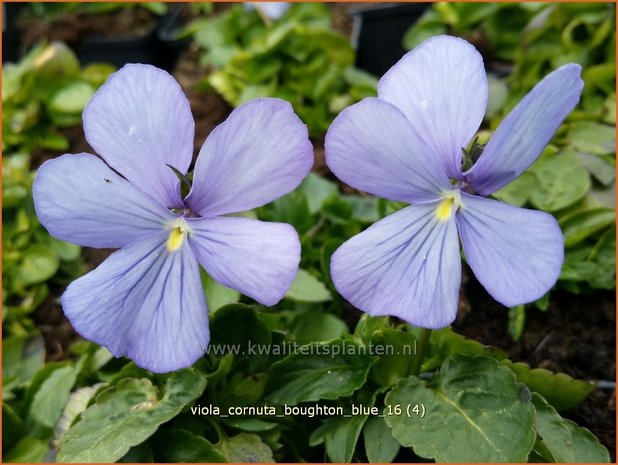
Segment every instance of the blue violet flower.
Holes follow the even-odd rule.
[[[33,187],[36,212],[41,222],[54,237],[88,247],[119,249],[93,271],[70,284],[61,299],[63,310],[78,334],[108,348],[115,356],[129,356],[139,366],[157,372],[167,372],[192,365],[203,353],[209,342],[208,314],[198,263],[202,265],[213,279],[266,305],[273,305],[283,298],[298,270],[300,251],[299,237],[292,226],[226,215],[259,207],[293,190],[308,173],[313,163],[313,152],[306,128],[288,102],[273,98],[256,99],[238,108],[208,136],[198,155],[190,192],[183,199],[176,171],[186,175],[193,157],[194,123],[189,104],[178,83],[166,72],[149,65],[130,64],[111,76],[93,97],[83,113],[85,137],[101,158],[87,153],[67,154],[42,164]]]
[[[354,306],[372,315],[392,315],[418,326],[433,329],[448,326],[456,316],[461,277],[460,238],[467,261],[478,280],[499,303],[510,306],[531,302],[543,296],[557,280],[563,263],[563,236],[555,219],[547,213],[514,207],[487,197],[516,178],[536,160],[565,118],[578,102],[583,87],[578,64],[567,64],[552,72],[533,88],[501,123],[473,165],[462,154],[482,122],[487,102],[488,88],[482,58],[472,45],[461,39],[447,36],[438,36],[427,40],[407,54],[382,77],[378,85],[378,98],[367,98],[343,111],[335,120],[327,133],[325,147],[327,165],[340,180],[358,189],[381,197],[413,204],[383,219],[343,244],[331,257],[331,273],[335,288]],[[479,155],[477,145],[469,155]]]

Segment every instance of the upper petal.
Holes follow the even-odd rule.
[[[394,315],[417,326],[428,328],[440,328],[449,325],[456,317],[461,275],[461,267],[457,234],[454,214],[442,220],[437,217],[438,202],[411,206],[390,215],[349,240],[336,250],[331,259],[331,274],[335,287],[343,297],[358,308],[372,315]]]
[[[425,140],[432,152],[426,156],[438,156],[449,178],[461,179],[461,168],[462,148],[466,147],[482,122],[487,103],[488,87],[482,57],[471,44],[462,39],[448,36],[436,36],[425,41],[409,52],[382,77],[378,85],[378,96],[400,108],[417,131]]]
[[[85,136],[88,142],[107,163],[130,181],[167,207],[182,207],[178,178],[166,164],[171,165],[185,174],[193,157],[194,123],[189,103],[182,90],[174,78],[165,71],[149,65],[129,64],[110,76],[106,83],[96,92],[83,114]]]
[[[510,307],[530,302],[542,297],[555,283],[561,271],[564,255],[562,233],[555,219],[547,213],[515,207],[498,201],[470,195],[464,193],[461,200],[462,205],[457,214],[457,223],[466,258],[476,277],[492,296],[499,302]]]
[[[486,196],[501,188],[517,177],[535,161],[566,117],[578,103],[583,86],[583,82],[580,77],[581,67],[576,64],[567,64],[550,73],[527,94],[501,123],[484,149],[479,159],[465,174],[467,180],[479,194]]]
[[[117,357],[125,355],[134,360],[137,365],[155,372],[167,372],[190,366],[202,355],[209,342],[208,314],[200,277],[198,264],[187,242],[176,251],[170,252],[165,248],[166,234],[159,233],[148,236],[114,253],[96,269],[70,284],[61,299],[64,312],[77,332],[86,338],[106,347]]]
[[[351,186],[378,196],[400,201],[413,202],[435,200],[442,191],[451,187],[448,179],[440,162],[403,114],[396,106],[375,98],[366,98],[342,111],[331,125],[327,133],[325,143],[325,152],[327,165],[338,178]]]
[[[265,305],[273,305],[281,300],[289,288],[298,270],[300,259],[300,242],[295,230],[290,224],[265,222],[239,217],[189,219],[188,223],[191,230],[189,241],[200,263],[213,279],[227,287],[233,288]]]
[[[187,205],[202,216],[212,216],[243,211],[261,206],[295,189],[308,173],[313,163],[313,150],[306,127],[294,112],[290,103],[277,98],[264,98],[254,100],[235,109],[224,123],[220,125],[209,135],[200,151],[195,170],[192,189],[186,199]]]
[[[172,214],[155,200],[133,186],[130,182],[118,175],[98,158],[89,154],[84,153],[73,155],[66,155],[46,161],[37,172],[33,187],[33,195],[36,212],[40,222],[54,237],[84,246],[112,248],[122,247],[140,238],[149,233],[162,230],[166,222],[173,218]]]

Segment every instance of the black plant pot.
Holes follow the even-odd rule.
[[[188,41],[171,40],[167,33],[178,15],[181,5],[174,5],[170,12],[160,18],[150,31],[140,37],[87,38],[72,46],[81,64],[87,64],[95,62],[110,63],[119,68],[128,63],[139,63],[150,64],[169,71],[173,69],[180,54],[188,45]],[[3,61],[19,61],[19,34],[15,24],[23,4],[11,3],[3,3],[6,7],[6,27],[3,31]]]
[[[157,38],[166,50],[170,61],[175,64],[182,53],[188,48],[191,43],[190,38],[179,39],[178,36],[185,24],[181,16],[182,10],[188,6],[182,3],[173,5],[175,6],[162,18],[157,27]]]
[[[18,54],[19,46],[19,32],[16,27],[16,21],[21,9],[23,8],[24,4],[20,3],[11,3],[2,2],[3,16],[2,41],[2,62],[16,62],[19,58]]]
[[[157,42],[155,29],[154,29],[146,35],[138,38],[113,38],[87,39],[74,46],[75,52],[81,64],[87,64],[95,62],[104,62],[120,67],[127,63],[140,63],[151,64],[160,67],[166,61],[163,53]]]
[[[406,53],[402,45],[402,40],[406,31],[418,20],[430,4],[426,3],[408,3],[406,4],[385,4],[377,6],[373,5],[369,8],[363,7],[351,13],[354,20],[353,41],[357,51],[356,66],[377,76],[381,76]]]

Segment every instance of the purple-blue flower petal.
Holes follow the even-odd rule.
[[[495,300],[509,307],[530,302],[542,297],[555,283],[561,271],[564,254],[562,233],[555,219],[547,213],[515,207],[498,201],[462,193],[462,206],[457,214],[457,223],[466,258],[476,277]]]
[[[349,107],[340,113],[331,125],[327,133],[325,143],[325,153],[327,165],[338,178],[347,184],[358,189],[378,196],[400,201],[415,202],[434,200],[439,197],[441,192],[452,187],[439,160],[433,156],[431,150],[399,109],[390,103],[374,98],[367,98]]]
[[[195,218],[187,220],[190,230],[189,241],[198,260],[212,278],[227,287],[235,289],[265,305],[274,305],[282,299],[289,288],[297,272],[300,259],[300,242],[295,230],[290,224],[264,222],[240,217]]]
[[[536,160],[566,117],[578,103],[583,86],[583,82],[580,77],[581,67],[576,64],[567,64],[550,73],[527,94],[501,123],[491,138],[477,162],[464,174],[467,180],[479,194],[487,196],[514,180]]]
[[[462,179],[461,170],[462,148],[466,147],[476,132],[482,121],[486,107],[488,88],[482,57],[471,44],[461,39],[448,36],[438,36],[426,40],[407,54],[380,79],[378,87],[378,97],[399,107],[432,151],[426,157],[438,157],[449,177],[455,179]]]
[[[113,248],[122,247],[150,233],[162,230],[166,222],[173,218],[172,214],[155,200],[136,188],[129,182],[118,175],[98,158],[89,154],[83,153],[74,155],[65,155],[45,162],[38,170],[33,187],[34,204],[40,222],[54,237],[84,246],[103,248]]]
[[[86,139],[95,150],[112,167],[139,188],[169,208],[182,206],[178,178],[166,164],[171,165],[185,174],[192,160],[194,136],[194,123],[188,100],[174,78],[166,72],[149,65],[129,64],[111,76],[105,84],[97,91],[84,111],[83,118]]]
[[[186,204],[201,215],[210,217],[244,211],[261,206],[289,192],[297,187],[310,170],[314,159],[312,145],[308,138],[307,128],[294,112],[289,102],[272,97],[254,100],[235,109],[224,123],[215,128],[205,141],[196,164],[192,189],[186,199]]]
[[[114,253],[96,269],[69,285],[61,300],[64,311],[76,331],[84,337],[106,347],[116,356],[128,355],[139,366],[155,372],[168,372],[190,366],[202,355],[209,341],[208,314],[197,262],[186,240],[177,251],[169,252],[166,248],[167,232],[152,234]]]
[[[349,240],[336,250],[331,259],[331,274],[335,287],[344,298],[358,308],[372,315],[393,315],[417,326],[428,328],[440,328],[449,325],[456,317],[461,275],[461,267],[455,215],[443,220],[438,219],[436,212],[440,202],[432,202],[410,206],[383,219]]]

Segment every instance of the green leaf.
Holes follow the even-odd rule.
[[[157,462],[172,463],[222,463],[226,462],[225,458],[220,451],[203,437],[194,435],[188,431],[175,429],[162,429],[155,434],[150,442],[154,453],[154,457]]]
[[[429,353],[421,367],[421,372],[428,372],[440,367],[447,358],[457,354],[482,355],[494,358],[498,360],[502,360],[506,358],[506,354],[499,349],[490,346],[486,346],[476,341],[464,338],[465,337],[455,333],[449,328],[445,328],[440,330],[435,330],[431,333]]]
[[[51,437],[55,426],[62,415],[63,410],[69,399],[70,393],[77,378],[77,369],[69,365],[50,363],[37,373],[26,395],[26,423],[31,435],[41,439]]]
[[[587,258],[593,262],[595,266],[595,272],[589,281],[590,286],[594,288],[609,289],[615,289],[616,285],[616,228],[614,224],[603,234],[597,243],[593,248]]]
[[[82,78],[95,88],[98,88],[106,81],[110,74],[116,71],[116,69],[113,65],[105,63],[91,63],[84,67],[81,74]]]
[[[329,313],[310,310],[297,314],[290,326],[289,334],[297,343],[302,345],[317,341],[327,341],[338,338],[348,333],[348,329],[346,323],[334,315]]]
[[[325,446],[326,452],[331,462],[336,463],[351,463],[354,452],[364,424],[367,420],[367,414],[348,417],[337,417],[329,419],[312,433],[309,441],[310,445],[314,446],[324,442]]]
[[[367,421],[363,429],[363,435],[366,454],[370,463],[389,463],[393,461],[400,449],[399,443],[394,439],[390,428],[382,417],[376,416],[372,416]]]
[[[24,423],[14,410],[7,404],[3,402],[2,405],[2,444],[3,450],[11,450],[27,433],[27,431]]]
[[[351,204],[352,208],[352,214],[353,218],[366,223],[372,223],[377,221],[380,219],[378,211],[378,199],[375,197],[363,197],[355,195],[342,195],[340,199]]]
[[[188,404],[201,395],[206,385],[205,377],[191,368],[177,371],[169,375],[163,387],[159,388],[146,379],[127,378],[119,381],[117,385],[109,387],[97,395],[95,403],[82,413],[80,420],[71,427],[58,447],[58,462],[114,462],[126,454],[131,447],[141,443],[155,432],[159,425],[172,419]]]
[[[54,151],[64,151],[70,149],[70,143],[67,137],[61,134],[50,132],[40,139],[40,143],[41,147],[47,150]]]
[[[57,78],[57,76],[74,76],[78,75],[80,68],[79,62],[74,52],[65,43],[59,42],[53,42],[40,51],[33,62],[38,75],[47,78]]]
[[[57,255],[60,260],[65,261],[70,261],[75,260],[80,257],[81,251],[81,247],[78,245],[62,241],[54,238],[50,236],[47,236],[46,245]]]
[[[3,455],[3,461],[9,463],[38,463],[43,462],[49,448],[49,441],[26,436],[12,449]]]
[[[300,190],[305,194],[308,204],[309,211],[312,215],[319,212],[326,199],[330,197],[338,194],[338,186],[333,182],[328,180],[321,176],[311,172],[303,181],[298,188]]]
[[[338,339],[327,343],[315,343],[298,347],[296,352],[273,364],[269,372],[270,378],[266,388],[268,400],[276,404],[286,404],[293,405],[303,402],[316,401],[322,399],[337,399],[351,394],[365,383],[370,369],[376,358],[363,352],[364,347],[348,339]]]
[[[299,269],[297,274],[288,291],[286,297],[297,301],[313,303],[331,301],[331,294],[327,287],[320,281],[304,269]]]
[[[503,109],[507,99],[509,91],[506,79],[498,77],[491,73],[487,73],[488,95],[487,108],[485,114],[485,119],[488,121],[495,115],[499,113]]]
[[[262,433],[260,432],[270,431],[278,427],[277,423],[267,421],[256,418],[228,417],[222,420],[227,425],[245,432]]]
[[[58,269],[60,261],[57,255],[48,247],[42,244],[32,244],[23,255],[21,263],[17,270],[17,274],[16,278],[24,285],[28,285],[42,282],[52,277]]]
[[[211,315],[223,306],[236,303],[240,300],[241,294],[237,291],[224,286],[218,283],[203,270],[201,270],[203,287],[207,302],[209,311]]]
[[[231,304],[220,308],[210,320],[211,338],[209,352],[217,355],[217,351],[212,347],[216,346],[220,349],[233,347],[239,352],[233,356],[235,360],[241,357],[248,357],[250,366],[253,372],[267,359],[268,355],[260,352],[254,353],[254,349],[258,351],[260,346],[271,346],[271,335],[265,323],[261,320],[253,307],[242,304]]]
[[[63,113],[81,113],[86,105],[90,100],[94,92],[93,86],[85,82],[75,82],[61,89],[52,96],[49,109],[52,111]]]
[[[605,186],[609,186],[614,182],[616,177],[615,168],[615,159],[607,157],[578,152],[577,155],[583,167],[596,179]]]
[[[555,156],[544,157],[532,166],[531,171],[536,177],[537,183],[530,195],[530,201],[536,208],[550,212],[564,208],[583,198],[590,188],[590,178],[587,172],[581,165],[575,153],[569,150],[565,150]]]
[[[509,309],[509,314],[508,331],[514,341],[518,341],[521,337],[525,328],[526,312],[526,308],[523,304]]]
[[[44,364],[45,356],[45,351],[44,342],[37,330],[37,334],[32,336],[10,336],[2,339],[2,354],[3,362],[2,366],[3,382],[3,386],[9,381],[14,380],[19,384],[27,383]],[[5,390],[2,395],[7,395]]]
[[[403,47],[407,50],[411,50],[425,40],[438,35],[446,33],[447,31],[446,25],[441,21],[437,13],[431,8],[429,8],[405,34],[402,40]]]
[[[396,406],[401,407],[401,414],[386,416],[386,422],[393,430],[393,436],[402,445],[412,447],[417,455],[441,462],[525,462],[534,444],[535,435],[533,427],[534,410],[530,401],[530,393],[524,385],[517,382],[513,373],[504,367],[499,366],[496,360],[480,356],[457,355],[446,360],[440,371],[427,381],[412,377],[405,379],[386,395],[385,404],[395,411]],[[423,404],[426,416],[414,415],[408,416],[407,411],[410,404]]]
[[[373,380],[382,386],[391,386],[397,383],[400,379],[408,376],[413,362],[416,356],[416,346],[417,340],[415,336],[410,333],[389,328],[384,328],[374,333],[371,342],[374,352],[380,356],[378,360],[373,366],[371,375]]]
[[[505,360],[501,363],[514,372],[518,380],[528,386],[531,390],[540,394],[558,411],[563,411],[574,407],[581,403],[595,388],[593,384],[586,381],[575,379],[568,375],[563,373],[553,373],[545,369],[539,368],[530,368],[527,364],[520,362],[515,363],[509,360]]]
[[[605,100],[603,109],[605,114],[603,120],[604,122],[616,126],[616,95],[617,94],[613,93]]]
[[[262,399],[265,386],[267,379],[265,373],[252,373],[245,377],[242,372],[236,372],[226,384],[224,390],[218,394],[217,401],[218,406],[224,411],[231,407],[244,406],[254,404],[258,402]]]
[[[261,438],[257,435],[248,433],[242,433],[238,435],[230,438],[225,437],[221,438],[220,442],[215,445],[223,455],[228,462],[239,463],[244,463],[248,462],[255,463],[274,462],[272,451],[269,446],[262,442]]]
[[[122,457],[116,462],[120,463],[153,463],[154,461],[152,451],[146,442],[133,447]]]
[[[529,172],[525,172],[513,181],[497,191],[493,195],[497,198],[515,206],[522,206],[529,200],[530,194],[533,189],[536,182],[534,175]]]
[[[616,142],[615,127],[598,123],[586,121],[579,121],[573,123],[570,127],[568,135],[571,144],[574,149],[581,152],[599,155],[610,154],[615,152]]]
[[[390,328],[389,323],[389,317],[385,316],[373,317],[368,314],[363,313],[356,326],[354,334],[361,338],[364,343],[369,343],[376,332],[386,328]]]
[[[601,230],[602,230],[615,223],[616,213],[614,209],[604,208],[593,208],[571,214],[560,219],[559,223],[565,238],[565,247],[571,247],[583,241],[583,240]]]
[[[258,210],[258,214],[263,220],[289,223],[294,226],[301,236],[313,226],[314,222],[312,215],[309,212],[308,200],[303,192],[297,189],[266,206]]]
[[[610,463],[610,456],[608,451],[589,430],[578,426],[570,420],[564,419],[559,415],[553,407],[549,405],[541,395],[533,392],[532,399],[536,412],[536,431],[551,454],[555,462],[574,463]]]

